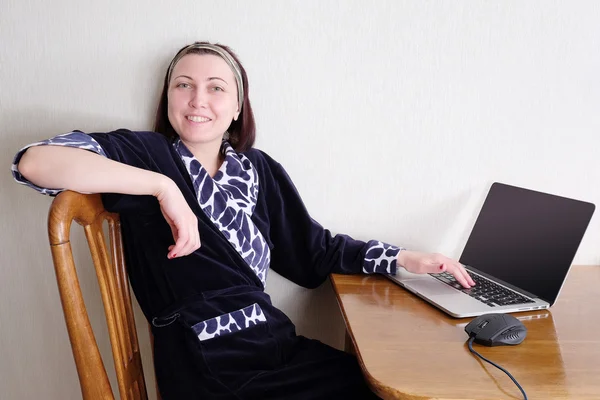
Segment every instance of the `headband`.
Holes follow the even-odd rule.
[[[242,76],[240,66],[231,55],[224,49],[216,45],[204,43],[194,43],[180,50],[171,62],[169,66],[167,77],[167,82],[170,82],[172,72],[177,62],[184,56],[190,53],[191,50],[198,49],[203,49],[211,51],[218,54],[228,64],[232,71],[236,80],[238,93],[238,107],[241,112],[244,97]]]

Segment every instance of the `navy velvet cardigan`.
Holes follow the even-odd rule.
[[[156,197],[118,194],[102,194],[105,209],[120,214],[126,260],[130,281],[137,299],[147,319],[153,323],[155,367],[161,390],[190,393],[209,390],[219,391],[225,381],[229,390],[234,390],[263,371],[276,370],[282,367],[293,350],[296,335],[294,325],[282,312],[272,305],[261,281],[235,248],[202,210],[188,170],[170,140],[158,133],[121,131],[89,134],[101,147],[109,159],[166,175],[176,183],[198,219],[201,247],[190,255],[172,259],[167,258],[168,246],[174,242],[171,230],[161,213]],[[272,269],[297,284],[309,288],[318,287],[331,272],[346,273],[374,272],[395,273],[395,261],[367,261],[380,258],[378,253],[366,258],[368,252],[385,252],[389,260],[394,259],[400,249],[390,246],[375,249],[367,243],[339,234],[334,236],[310,217],[294,185],[281,165],[263,152],[253,149],[242,154],[248,158],[257,172],[260,186],[255,208],[251,218],[270,248]],[[14,177],[19,178],[17,169],[13,168]],[[224,333],[216,339],[214,332]]]

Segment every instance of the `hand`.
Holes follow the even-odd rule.
[[[155,195],[159,202],[162,214],[170,227],[174,238],[175,244],[168,247],[169,252],[166,256],[170,259],[189,255],[200,247],[200,241],[197,217],[190,208],[180,190],[174,182],[167,177],[161,184],[159,189]]]
[[[431,254],[427,253],[423,253],[405,250],[401,250],[397,259],[397,263],[411,273],[425,274],[423,273],[437,273],[448,272],[453,275],[458,282],[465,288],[469,288],[475,285],[475,283],[462,265],[456,261],[449,258],[443,255],[435,253]]]

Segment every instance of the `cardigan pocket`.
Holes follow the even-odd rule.
[[[193,342],[192,346],[198,351],[196,359],[201,370],[205,370],[215,379],[232,391],[238,390],[258,375],[266,371],[271,371],[281,367],[282,363],[281,349],[272,329],[272,323],[277,324],[278,314],[272,314],[268,295],[258,291],[248,292],[248,288],[231,288],[206,294],[204,300],[176,310],[177,322],[186,326]]]
[[[209,340],[217,337],[235,333],[246,329],[250,329],[256,326],[267,322],[266,317],[258,303],[255,303],[251,305],[238,310],[202,321],[192,326],[196,335],[201,342]]]

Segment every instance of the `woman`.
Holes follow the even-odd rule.
[[[449,271],[467,288],[474,283],[460,264],[441,255],[412,252],[377,241],[361,242],[344,235],[333,236],[310,217],[283,166],[261,151],[252,148],[256,129],[249,99],[247,74],[234,53],[226,46],[197,42],[178,51],[166,74],[154,132],[71,133],[25,147],[17,154],[13,167],[15,179],[51,196],[63,189],[101,193],[106,210],[120,213],[129,277],[138,302],[153,327],[156,372],[162,399],[298,399],[377,398],[366,386],[355,358],[321,343],[296,335],[293,323],[272,304],[264,289],[269,267],[299,285],[315,288],[331,273],[395,273],[396,264],[417,273]]]

